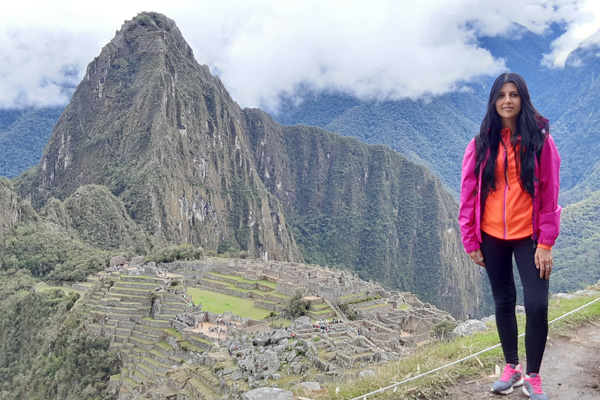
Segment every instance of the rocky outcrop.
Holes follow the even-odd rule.
[[[15,191],[11,182],[5,178],[0,177],[0,244],[5,236],[23,220],[37,220],[37,217],[31,206],[25,203]]]
[[[155,243],[190,243],[214,250],[219,248],[245,250],[252,256],[273,259],[299,260],[300,256],[279,203],[266,189],[257,174],[244,125],[241,109],[231,98],[218,78],[212,76],[207,67],[198,65],[191,50],[173,21],[158,13],[142,13],[123,25],[114,38],[89,65],[85,76],[59,120],[46,147],[35,177],[22,183],[21,191],[37,208],[53,197],[64,200],[82,186],[92,184],[105,186],[123,202],[129,215],[145,229]]]
[[[487,325],[483,322],[479,320],[475,320],[471,319],[463,322],[456,327],[452,332],[453,336],[458,337],[468,336],[472,335],[477,332],[488,331]]]

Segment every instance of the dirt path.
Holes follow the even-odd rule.
[[[551,400],[600,400],[600,321],[592,323],[587,323],[578,329],[564,335],[551,337],[548,342],[541,371],[544,389]],[[496,395],[491,393],[490,389],[495,377],[483,377],[477,380],[463,383],[455,388],[452,394],[448,399],[457,400],[467,400],[497,398],[501,400],[526,399],[520,388],[516,388],[510,395]]]

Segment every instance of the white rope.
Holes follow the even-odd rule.
[[[367,397],[374,395],[399,386],[412,381],[434,373],[467,360],[476,357],[481,354],[485,353],[501,346],[500,342],[495,345],[450,363],[426,372],[393,384],[388,386],[354,398],[350,400],[367,400]],[[600,300],[600,296],[590,302],[555,319],[549,322],[549,325],[572,314]],[[526,333],[521,333],[518,337],[523,337]]]

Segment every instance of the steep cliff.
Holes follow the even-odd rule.
[[[384,146],[369,146],[355,139],[344,137],[316,128],[302,126],[282,127],[260,110],[245,110],[259,173],[268,188],[280,200],[293,227],[296,239],[307,261],[327,265],[350,266],[365,279],[373,279],[390,288],[412,291],[422,299],[460,316],[477,313],[478,301],[481,297],[481,277],[464,253],[456,220],[458,209],[456,201],[443,187],[441,182],[423,166],[415,164]]]
[[[30,220],[37,220],[37,216],[29,204],[23,201],[19,195],[15,191],[13,185],[7,178],[0,178],[0,245],[9,232],[11,232],[20,222]]]
[[[157,13],[143,13],[126,23],[96,59],[89,65],[85,76],[58,122],[46,147],[35,177],[22,183],[21,191],[37,208],[53,197],[63,200],[84,184],[105,185],[125,203],[128,213],[151,234],[154,243],[191,243],[214,249],[223,244],[245,250],[254,256],[298,260],[300,255],[286,224],[284,215],[278,201],[269,194],[256,174],[244,129],[240,124],[243,119],[240,108],[230,97],[220,81],[209,73],[208,67],[198,65],[190,49],[173,21]]]

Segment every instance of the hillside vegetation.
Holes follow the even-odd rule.
[[[593,284],[600,280],[600,233],[598,222],[598,215],[600,215],[600,191],[596,191],[589,198],[567,206],[563,209],[561,217],[561,235],[555,247],[555,268],[551,283],[554,292],[568,292],[579,289],[583,286]]]
[[[0,399],[9,400],[22,398],[27,399],[45,399],[56,398],[73,400],[86,399],[109,399],[106,391],[110,375],[118,371],[118,361],[114,352],[108,351],[109,341],[103,338],[91,336],[80,327],[78,322],[69,312],[79,297],[78,293],[54,289],[39,292],[35,290],[35,281],[27,272],[13,269],[0,272],[0,349]]]
[[[63,109],[61,106],[57,108],[51,108],[16,110],[0,110],[0,176],[11,178],[15,177],[25,170],[39,163],[43,149]]]

